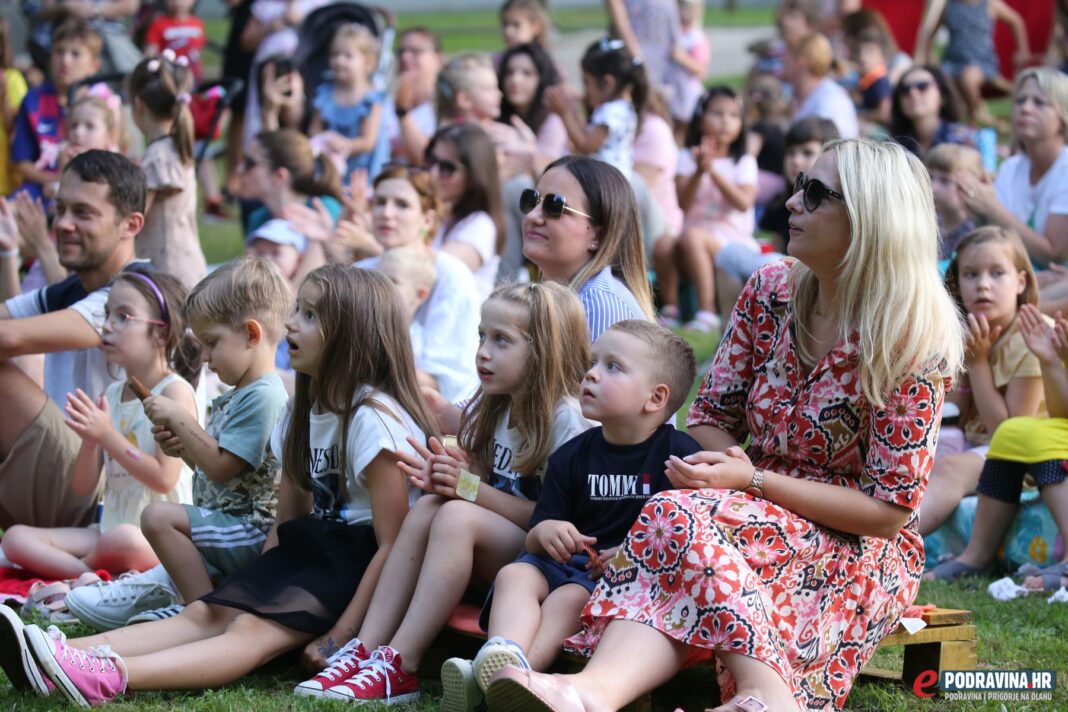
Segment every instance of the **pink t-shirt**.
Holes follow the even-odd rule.
[[[752,243],[755,249],[756,243],[753,236],[755,228],[755,213],[753,208],[740,212],[729,205],[709,175],[703,175],[701,179],[692,204],[685,214],[685,225],[713,232],[721,240]],[[714,160],[712,168],[736,185],[758,185],[758,167],[754,156],[745,154],[736,162],[729,157]],[[692,176],[697,170],[696,163],[688,150],[680,150],[677,172],[679,176]]]
[[[671,126],[659,116],[655,114],[647,114],[643,116],[641,128],[634,143],[633,153],[636,169],[641,163],[659,169],[657,177],[648,183],[650,194],[661,209],[671,235],[678,235],[681,231],[683,223],[683,212],[679,206],[674,175],[678,162],[678,149]]]
[[[569,153],[568,136],[562,119],[557,114],[549,114],[544,120],[537,132],[537,152],[543,156],[554,160]]]

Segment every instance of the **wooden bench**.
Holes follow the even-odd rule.
[[[905,646],[902,671],[889,671],[865,665],[860,675],[871,678],[899,680],[911,691],[916,677],[928,669],[938,674],[945,669],[972,670],[977,668],[976,648],[977,640],[975,627],[971,622],[971,612],[966,610],[935,609],[922,614],[927,626],[911,636],[904,627],[900,627],[881,642],[879,648]],[[433,647],[420,669],[432,673],[427,677],[437,677],[431,671],[437,671],[446,657],[457,654],[472,657],[486,637],[478,625],[479,608],[473,605],[461,604],[453,611],[442,637]],[[554,665],[554,672],[573,672],[579,670],[585,663],[585,658],[564,652]],[[641,712],[651,709],[651,695],[645,695],[626,709]],[[710,668],[715,664],[710,662],[704,665]]]

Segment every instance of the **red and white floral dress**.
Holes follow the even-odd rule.
[[[825,528],[773,503],[738,491],[708,489],[664,492],[649,500],[582,614],[583,631],[567,641],[568,649],[590,655],[609,621],[619,618],[645,623],[691,647],[691,663],[708,659],[719,650],[744,654],[772,666],[789,685],[803,710],[843,707],[855,676],[915,597],[924,564],[923,542],[915,528],[915,513],[893,540],[856,536]],[[688,425],[714,425],[741,441],[751,435],[748,454],[755,465],[784,475],[850,488],[915,511],[919,504],[931,470],[946,379],[937,367],[901,383],[883,408],[875,408],[863,397],[858,378],[857,339],[840,343],[807,374],[794,344],[788,260],[763,267],[748,283],[688,418]],[[721,664],[716,664],[723,700],[733,697],[734,682]]]

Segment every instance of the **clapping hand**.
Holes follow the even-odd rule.
[[[559,84],[545,89],[543,95],[543,102],[545,106],[549,111],[558,115],[562,115],[568,113],[572,108],[572,102],[565,85]]]
[[[966,354],[966,360],[968,364],[979,363],[986,360],[994,344],[1000,336],[1003,330],[1001,326],[991,327],[984,314],[968,314],[967,318],[965,338]]]
[[[1059,345],[1060,338],[1054,328],[1046,323],[1038,309],[1030,304],[1024,304],[1018,311],[1018,321],[1021,334],[1028,348],[1036,357],[1043,366],[1058,364],[1061,360]],[[1062,324],[1064,319],[1059,319]]]
[[[18,250],[20,245],[19,232],[14,208],[9,200],[0,197],[0,250],[9,252]]]
[[[468,464],[465,454],[457,448],[446,448],[438,438],[432,436],[428,442],[429,448],[413,438],[409,437],[408,441],[417,452],[417,456],[398,451],[398,465],[403,472],[408,475],[413,486],[425,492],[449,498],[456,498],[456,488],[461,472]]]
[[[80,388],[76,392],[67,394],[66,412],[65,423],[84,440],[88,440],[99,444],[111,427],[111,421],[109,407],[106,399],[102,396],[95,402]]]

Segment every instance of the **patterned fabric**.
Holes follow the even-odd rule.
[[[945,6],[943,22],[949,34],[949,39],[942,59],[943,67],[950,76],[957,77],[966,66],[975,65],[981,69],[985,78],[990,79],[999,74],[998,59],[993,40],[993,20],[988,5],[988,0],[950,0]]]
[[[615,617],[646,623],[690,646],[692,662],[709,659],[719,650],[745,654],[769,665],[783,677],[804,710],[843,706],[856,674],[915,597],[924,563],[923,541],[915,530],[915,513],[893,540],[843,534],[815,524],[771,502],[730,490],[684,490],[662,493],[648,502],[582,615],[583,631],[567,641],[569,649],[590,655],[606,625]],[[789,476],[857,490],[913,511],[918,507],[931,469],[946,379],[935,369],[902,382],[880,410],[862,396],[857,377],[857,339],[838,344],[807,374],[793,343],[788,260],[762,267],[748,283],[688,419],[689,425],[714,425],[741,441],[751,434],[748,455],[757,466]],[[730,699],[736,686],[722,665],[717,663],[722,699]]]

